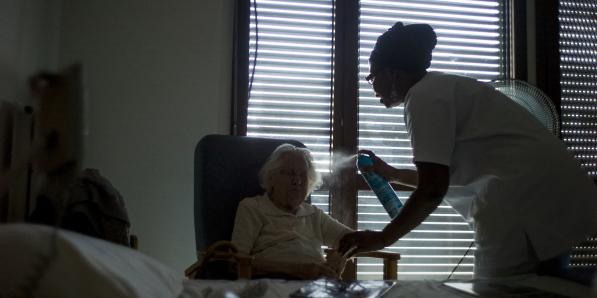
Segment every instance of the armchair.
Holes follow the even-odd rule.
[[[301,143],[294,140],[284,140],[222,135],[208,135],[201,139],[195,149],[194,207],[196,247],[198,260],[185,271],[185,275],[191,278],[224,278],[228,279],[241,278],[251,278],[251,256],[238,255],[233,248],[222,244],[222,240],[229,241],[231,237],[238,203],[244,198],[258,195],[263,193],[258,180],[258,172],[269,156],[278,146],[284,143],[289,143],[299,147],[306,147]],[[381,252],[370,252],[356,256],[379,257],[384,258],[384,279],[397,279],[397,262],[400,258],[400,254]],[[201,260],[208,257],[217,260],[231,261],[238,264],[236,276],[231,276],[227,267],[217,268],[210,267],[208,272],[203,272],[198,276],[200,270]]]

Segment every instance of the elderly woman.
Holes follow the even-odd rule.
[[[316,207],[304,202],[308,195],[321,184],[320,175],[315,169],[312,157],[309,150],[284,143],[276,149],[266,162],[259,173],[260,183],[266,192],[262,195],[245,199],[240,202],[237,212],[231,242],[238,247],[239,252],[254,256],[253,267],[254,275],[271,276],[305,279],[314,279],[320,277],[338,277],[339,272],[326,265],[321,246],[336,247],[342,236],[353,231]]]

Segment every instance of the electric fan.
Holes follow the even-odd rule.
[[[559,126],[558,113],[554,105],[547,95],[538,88],[523,81],[512,79],[506,80],[499,80],[488,83],[497,90],[501,92],[523,107],[528,111],[538,120],[551,132],[558,137],[560,130]]]

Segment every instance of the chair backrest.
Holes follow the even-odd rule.
[[[212,243],[219,240],[230,240],[234,223],[235,216],[239,201],[245,198],[261,194],[265,191],[259,186],[258,173],[264,163],[271,153],[281,144],[289,143],[299,147],[306,147],[301,143],[294,140],[284,140],[224,135],[207,135],[200,140],[195,150],[194,207],[196,247],[197,251],[203,251]]]

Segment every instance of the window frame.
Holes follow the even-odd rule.
[[[359,0],[335,0],[334,5],[334,54],[333,59],[332,130],[331,153],[356,154],[358,146],[358,130],[359,38]],[[250,8],[253,0],[235,0],[235,8],[233,46],[231,124],[230,135],[247,136],[248,85],[253,61],[249,61]],[[527,79],[526,41],[526,0],[505,0],[505,27],[504,38],[505,74],[507,78]],[[344,177],[342,185],[324,183],[323,189],[330,191],[330,212],[332,216],[349,227],[357,229],[358,209],[358,191],[369,189],[362,177],[348,168],[339,174]],[[356,279],[356,262],[347,264],[344,274],[345,278]],[[397,192],[411,190],[400,185],[392,185]]]

